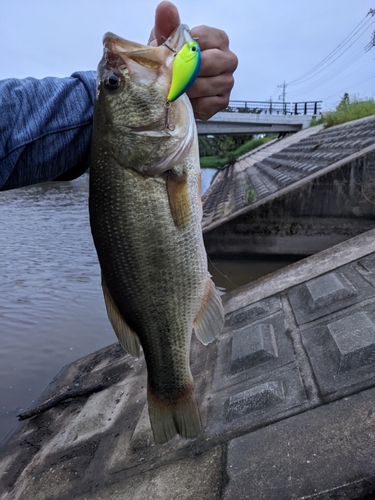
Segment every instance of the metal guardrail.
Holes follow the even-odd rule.
[[[263,102],[259,101],[242,101],[234,100],[229,102],[228,107],[222,111],[228,112],[262,114],[281,115],[316,115],[321,113],[321,109],[322,101],[292,102],[277,102],[267,101]]]

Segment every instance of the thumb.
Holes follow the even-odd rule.
[[[149,44],[155,45],[159,45],[163,43],[180,23],[180,19],[178,11],[175,5],[168,1],[163,1],[156,7],[155,20],[155,25],[151,33],[150,37]]]

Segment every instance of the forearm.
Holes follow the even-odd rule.
[[[66,180],[80,176],[89,166],[90,147],[92,128],[93,105],[95,92],[95,71],[75,72],[70,78],[47,78],[40,80],[28,78],[22,80],[12,79],[0,81],[0,190],[10,189],[55,179]]]

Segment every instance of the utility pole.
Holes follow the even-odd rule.
[[[279,99],[282,99],[283,105],[283,113],[286,114],[285,103],[286,89],[287,85],[284,80],[283,85],[278,85],[278,88],[282,88],[282,94],[279,95]]]

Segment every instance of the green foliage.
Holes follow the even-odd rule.
[[[233,165],[236,162],[237,158],[236,153],[232,151],[233,152],[228,152],[226,158],[227,156],[227,161],[229,165]]]
[[[237,136],[219,136],[211,138],[203,136],[200,142],[200,147],[201,149],[201,143],[205,152],[209,150],[207,141],[203,139],[211,139],[210,148],[216,148],[216,155],[202,155],[202,151],[200,150],[200,162],[201,168],[222,168],[227,165],[233,165],[239,157],[264,144],[268,142],[274,138],[274,136],[269,136],[258,138],[253,138],[239,145],[236,149],[232,150],[230,149],[234,144],[242,142],[240,141]]]
[[[272,135],[258,138],[254,138],[240,146],[235,152],[237,158],[266,143],[274,139],[276,137]]]
[[[200,157],[213,156],[218,156],[222,158],[227,156],[228,152],[234,151],[240,146],[246,142],[252,139],[252,135],[247,134],[243,135],[238,135],[234,136],[220,135],[215,136],[211,135],[209,136],[205,136],[199,135],[198,138],[199,143]]]
[[[310,126],[314,126],[325,123],[325,117],[323,116],[318,119],[314,116],[313,117],[310,122]]]
[[[207,156],[205,157],[201,157],[200,160],[200,164],[201,168],[222,168],[226,165],[228,164],[227,159],[223,159],[216,156]]]
[[[226,209],[221,209],[221,212],[222,216],[226,216],[230,214],[230,213],[234,211],[235,207],[236,206],[232,204],[231,206]]]
[[[319,119],[313,119],[310,124],[311,126],[321,124],[319,123],[324,123],[326,128],[343,123],[361,118],[375,114],[375,100],[372,98],[362,99],[355,95],[351,97],[346,93],[345,93],[335,110],[327,113]]]
[[[246,201],[250,203],[252,203],[256,201],[257,199],[257,194],[254,190],[250,189],[246,191]]]

